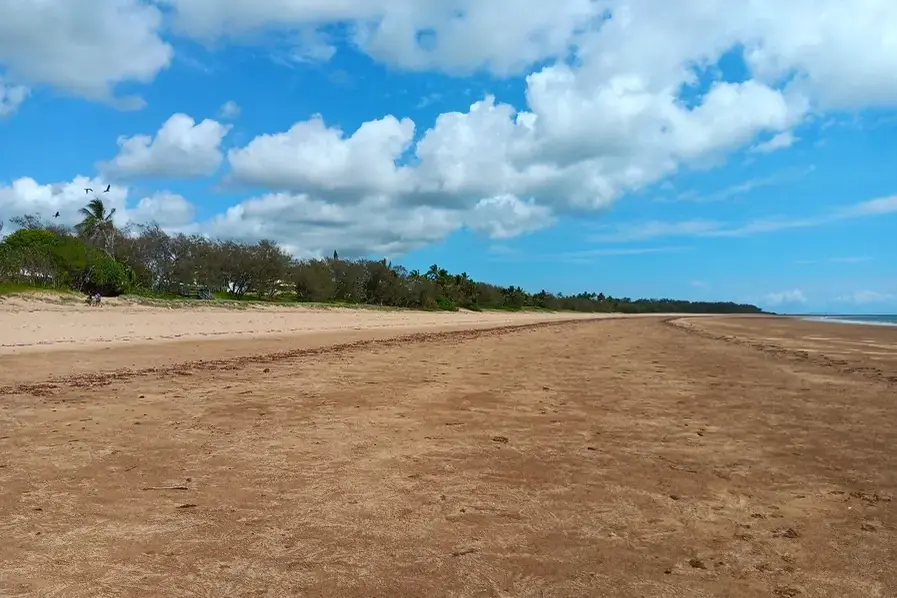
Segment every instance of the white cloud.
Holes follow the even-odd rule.
[[[785,5],[767,0],[738,3],[709,0],[662,4],[652,0],[561,0],[551,3],[522,0],[515,4],[466,0],[334,0],[330,1],[244,0],[43,0],[36,2],[0,1],[0,62],[12,80],[31,86],[42,82],[89,98],[108,99],[118,82],[148,82],[170,63],[173,50],[160,36],[163,6],[175,32],[202,40],[218,39],[262,46],[284,38],[292,49],[291,60],[328,61],[340,40],[319,26],[341,23],[349,41],[376,59],[393,66],[461,73],[484,69],[498,74],[525,73],[526,106],[510,106],[489,96],[462,112],[445,113],[415,142],[415,122],[391,114],[365,123],[354,132],[328,127],[322,117],[300,122],[284,132],[268,132],[227,153],[235,180],[279,191],[243,203],[240,217],[220,218],[215,226],[277,233],[283,239],[295,239],[306,229],[294,219],[266,225],[250,214],[276,213],[280,203],[342,214],[345,229],[376,247],[413,246],[428,236],[419,232],[422,218],[432,218],[436,236],[463,224],[498,239],[524,233],[565,212],[603,209],[626,194],[659,182],[682,168],[714,166],[739,149],[792,143],[794,129],[819,111],[897,105],[897,37],[897,4],[873,0],[795,0]],[[221,161],[221,144],[229,126],[174,115],[157,134],[120,138],[121,154],[103,166],[105,176],[197,177],[215,172]],[[628,233],[640,239],[673,235],[733,236],[811,226],[840,219],[896,211],[897,201],[885,197],[842,214],[810,219],[773,219],[738,225],[653,222]],[[747,81],[716,81],[693,101],[681,102],[682,88],[697,89],[698,73],[713,75],[718,57],[733,48],[742,53],[748,68]],[[391,227],[410,227],[404,240],[372,223],[377,234],[365,237],[345,211],[350,203],[391,217]]]
[[[111,184],[102,179],[77,176],[72,181],[48,184],[41,184],[30,178],[20,178],[5,186],[0,186],[0,213],[9,218],[30,214],[62,226],[73,226],[82,220],[79,210],[95,197],[102,199],[107,210],[116,209],[113,219],[117,226],[124,227],[130,223],[145,224],[154,221],[163,228],[172,232],[183,230],[198,230],[194,223],[195,207],[182,196],[168,192],[158,192],[135,202],[129,198],[129,188]],[[4,232],[12,232],[8,224]],[[109,192],[104,192],[107,185],[111,186]],[[59,211],[59,218],[54,216]]]
[[[436,3],[413,0],[340,0],[329,2],[285,2],[281,0],[265,0],[249,3],[238,0],[161,0],[162,4],[175,8],[175,25],[180,32],[207,39],[223,35],[245,39],[245,34],[270,29],[286,32],[307,30],[325,22],[349,22],[353,42],[376,59],[407,68],[421,69],[435,67],[458,72],[484,67],[502,73],[517,71],[529,64],[549,56],[563,55],[580,35],[580,31],[604,11],[604,6],[588,0],[561,0],[550,5],[532,1],[508,11],[508,5],[498,2],[478,2],[471,0],[450,0]]]
[[[323,118],[297,123],[287,132],[263,135],[228,154],[236,179],[256,185],[344,202],[354,198],[385,194],[397,205],[426,205],[470,209],[495,197],[511,196],[544,213],[604,208],[623,195],[658,182],[684,166],[713,164],[765,133],[781,146],[790,139],[787,134],[813,109],[815,88],[804,81],[783,91],[773,88],[772,68],[781,53],[803,57],[782,32],[765,21],[774,7],[763,2],[733,11],[721,4],[711,3],[699,12],[690,5],[671,11],[643,1],[606,3],[613,16],[596,31],[585,24],[598,15],[598,6],[572,1],[551,8],[559,14],[537,26],[530,14],[501,23],[507,38],[550,27],[564,32],[568,17],[577,21],[576,34],[557,36],[559,49],[576,40],[577,65],[553,64],[528,75],[526,82],[527,109],[522,111],[488,96],[465,112],[443,113],[413,146],[414,123],[389,116],[365,124],[354,133],[326,127]],[[331,5],[290,5],[218,3],[218,13],[209,16],[201,4],[176,1],[181,27],[194,34],[213,35],[268,26],[292,27],[329,19],[379,19],[362,45],[376,55],[400,65],[454,68],[486,64],[501,70],[514,61],[490,55],[496,40],[441,45],[455,34],[453,20],[431,6],[369,2],[360,7],[348,1]],[[694,82],[693,64],[709,65],[738,42],[747,43],[750,61],[765,76],[742,82],[717,82],[690,108],[678,100],[680,88]],[[415,24],[415,32],[434,22],[437,47],[420,55],[420,47],[402,46],[405,29]],[[477,23],[496,15],[463,2],[446,2],[447,7],[466,9],[467,35],[478,35]],[[707,234],[736,235],[805,224],[799,222],[756,222],[744,230],[703,231]],[[806,18],[816,18],[809,4],[800,13],[787,13],[790,23],[803,28]],[[486,232],[501,224],[497,219],[490,225],[473,225]],[[389,43],[378,37],[380,30],[392,33]],[[478,59],[470,61],[464,53],[477,51]],[[536,53],[541,59],[553,53],[544,49]]]
[[[498,240],[511,238],[546,227],[555,222],[550,210],[542,206],[535,205],[532,201],[525,202],[512,195],[503,195],[491,198],[480,200],[470,213],[466,224],[471,230],[484,233],[490,238]]]
[[[296,256],[326,256],[337,250],[342,257],[350,257],[371,254],[387,257],[396,257],[409,251],[440,240],[463,224],[463,214],[455,211],[425,207],[401,209],[380,198],[367,198],[352,206],[339,205],[301,194],[277,193],[250,199],[230,208],[226,212],[200,224],[200,229],[211,235],[250,241],[266,238],[276,240]]]
[[[842,214],[843,218],[881,215],[897,213],[897,195],[879,198],[860,203],[845,210]]]
[[[289,54],[290,60],[301,63],[325,63],[331,60],[337,51],[336,47],[325,34],[311,27],[312,28],[302,28],[295,37],[292,48]]]
[[[163,177],[196,177],[214,174],[222,162],[221,142],[232,126],[207,119],[198,124],[186,114],[174,114],[164,123],[155,136],[141,135],[118,137],[120,152],[112,161],[98,165],[107,174],[125,177],[134,176]]]
[[[866,304],[881,303],[893,300],[897,297],[891,294],[868,290],[861,290],[850,294],[838,297],[836,301],[841,302],[859,304]]]
[[[48,84],[77,95],[98,100],[111,100],[115,84],[126,81],[144,83],[152,81],[157,74],[169,65],[173,55],[173,48],[160,38],[159,32],[162,25],[162,14],[156,7],[140,0],[42,0],[38,1],[0,0],[0,62],[15,79],[29,85]],[[142,104],[138,97],[118,99],[121,107],[137,107]]]
[[[570,0],[547,6],[535,2],[510,13],[482,3],[450,0],[437,7],[408,1],[316,4],[217,2],[213,14],[204,3],[171,0],[181,29],[193,35],[213,36],[270,27],[296,31],[312,23],[340,19],[360,23],[358,43],[376,58],[405,67],[462,70],[483,66],[504,73],[575,48],[577,65],[553,64],[530,74],[526,81],[527,110],[522,111],[488,96],[465,112],[445,113],[412,147],[413,123],[388,116],[349,134],[327,127],[321,119],[298,123],[287,132],[260,136],[241,149],[229,152],[235,178],[258,185],[337,200],[382,195],[399,205],[429,205],[467,209],[490,205],[491,198],[511,196],[543,214],[606,207],[624,194],[658,182],[683,166],[712,164],[766,133],[780,147],[793,140],[789,132],[823,99],[837,103],[843,62],[837,68],[817,56],[840,46],[861,44],[874,52],[885,41],[838,26],[829,16],[844,12],[838,3],[828,2],[829,13],[820,17],[818,5],[802,1],[784,11],[766,0],[737,8],[718,2],[663,8],[645,0],[598,3]],[[746,46],[746,58],[758,77],[742,82],[715,82],[691,109],[677,99],[682,86],[694,83],[693,65],[708,66],[740,42]],[[811,225],[801,221],[759,221],[740,228],[721,230],[701,229],[702,234],[725,236]],[[500,217],[490,223],[475,222],[472,227],[490,234],[512,235],[512,225],[499,233]],[[800,75],[782,91],[771,86],[790,68]],[[881,81],[872,96],[897,98],[897,87]],[[897,10],[889,10],[871,31],[888,31],[886,24]],[[885,77],[890,63],[874,57],[869,63]],[[429,50],[416,43],[422,31],[436,42]],[[598,18],[607,9],[611,17],[596,28]],[[813,41],[807,33],[819,29],[822,38]],[[804,42],[793,44],[792,29]],[[861,106],[864,95],[850,101]],[[878,9],[867,3],[866,14]]]
[[[241,113],[241,108],[234,100],[229,100],[223,104],[219,110],[219,118],[226,120],[236,119]]]
[[[395,194],[407,188],[409,168],[395,166],[395,162],[412,142],[415,124],[409,119],[399,120],[389,115],[383,119],[366,122],[350,136],[346,137],[341,129],[327,127],[320,117],[296,123],[288,132],[258,136],[245,147],[229,150],[228,157],[235,179],[280,190],[299,192],[349,192],[351,197],[379,194]]]
[[[800,139],[795,137],[791,131],[785,131],[775,135],[767,141],[754,145],[750,150],[756,153],[771,153],[782,149],[786,149],[790,147]]]
[[[390,117],[365,123],[347,139],[340,129],[329,129],[320,118],[295,124],[287,133],[259,136],[244,148],[231,150],[228,156],[237,179],[295,192],[350,189],[357,194],[386,192],[407,202],[470,206],[483,199],[506,194],[534,200],[537,204],[560,209],[606,207],[626,192],[653,183],[676,170],[678,164],[734,149],[759,130],[786,125],[791,118],[787,102],[775,91],[753,84],[720,84],[708,93],[705,103],[691,111],[680,106],[672,95],[648,105],[624,82],[598,83],[583,90],[570,69],[560,66],[529,77],[529,99],[535,111],[518,113],[511,105],[496,103],[492,95],[472,105],[467,113],[443,113],[413,148],[413,166],[395,165],[410,148],[415,123]],[[656,139],[650,147],[640,140],[645,138]]]
[[[133,222],[140,224],[155,222],[161,227],[169,230],[179,227],[192,224],[196,214],[195,206],[179,195],[168,192],[159,192],[151,196],[140,199],[135,208],[128,211],[128,218]]]
[[[181,196],[170,192],[160,192],[133,200],[127,187],[113,185],[108,193],[102,193],[107,184],[104,180],[78,176],[73,181],[43,185],[30,178],[19,179],[6,186],[0,186],[0,214],[11,216],[34,214],[62,225],[72,226],[81,220],[78,210],[94,197],[100,197],[109,209],[116,208],[114,220],[121,228],[130,223],[144,224],[154,221],[170,232],[200,233],[252,242],[262,238],[273,239],[298,256],[327,256],[335,249],[345,257],[368,255],[395,257],[439,240],[466,224],[496,238],[504,238],[543,226],[549,217],[531,205],[512,198],[498,198],[467,211],[419,206],[397,206],[385,197],[367,197],[350,205],[341,205],[303,194],[276,193],[248,199],[205,221],[197,222],[195,206]],[[58,210],[61,217],[52,219]]]
[[[3,76],[0,74],[0,118],[8,116],[15,112],[21,104],[27,98],[30,93],[29,88],[23,85],[13,84],[5,81]]]
[[[718,103],[740,102],[749,97],[758,101],[749,112],[755,115],[771,108],[775,95],[758,91],[788,80],[785,96],[796,101],[806,96],[825,109],[891,105],[897,100],[897,44],[892,33],[897,25],[897,6],[877,0],[860,0],[846,5],[842,0],[796,0],[784,7],[772,0],[760,0],[735,6],[721,0],[702,0],[661,7],[655,0],[559,0],[548,4],[535,0],[520,0],[511,11],[506,3],[457,0],[423,3],[416,0],[350,0],[290,2],[283,0],[158,0],[153,4],[138,0],[45,0],[23,3],[17,0],[0,0],[0,62],[27,81],[48,83],[90,97],[102,97],[119,81],[147,82],[171,62],[173,48],[160,37],[164,17],[157,5],[169,10],[175,31],[204,41],[220,37],[249,44],[266,44],[271,37],[296,38],[297,58],[320,60],[332,57],[335,42],[319,26],[334,23],[347,24],[348,41],[380,61],[405,68],[471,72],[484,68],[498,74],[525,73],[530,66],[574,53],[580,61],[574,75],[578,83],[603,81],[641,90],[640,102],[658,107],[682,85],[695,83],[694,68],[711,67],[726,50],[741,50],[753,80],[747,84],[755,91],[741,90],[729,97],[738,85],[720,86]],[[632,106],[633,97],[625,97],[618,107]],[[738,128],[735,118],[719,125]],[[751,128],[751,116],[744,121]]]
[[[0,213],[10,218],[30,214],[68,226],[73,225],[82,220],[77,211],[95,197],[102,197],[108,209],[116,208],[115,223],[123,226],[128,220],[125,210],[127,194],[127,188],[112,186],[109,193],[102,193],[107,184],[103,179],[78,176],[71,181],[49,184],[41,184],[29,177],[20,178],[0,187]],[[57,210],[60,214],[58,219],[53,218]],[[85,188],[93,191],[86,192]]]
[[[500,74],[517,72],[534,63],[576,51],[586,64],[584,69],[609,80],[609,75],[635,76],[652,90],[676,88],[680,82],[692,82],[691,65],[712,65],[724,51],[743,46],[746,64],[759,83],[775,83],[793,74],[788,91],[816,97],[823,106],[836,108],[893,103],[897,95],[897,42],[892,34],[897,26],[897,6],[877,0],[860,0],[848,4],[840,0],[795,0],[786,6],[772,0],[759,0],[735,6],[722,0],[705,0],[663,5],[653,0],[560,0],[550,3],[533,0],[519,0],[510,11],[506,3],[465,0],[422,2],[415,0],[351,0],[292,2],[281,0],[159,0],[174,10],[174,24],[180,32],[205,40],[223,35],[246,40],[246,33],[266,31],[296,32],[330,22],[348,22],[352,41],[376,59],[409,69],[439,68],[452,72],[468,72],[483,67]]]
[[[771,306],[794,304],[802,304],[807,303],[807,299],[802,291],[797,289],[778,292],[770,293],[765,296],[765,302]]]

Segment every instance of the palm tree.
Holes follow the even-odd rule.
[[[115,207],[107,212],[103,200],[95,198],[78,211],[84,218],[75,228],[79,235],[93,242],[101,242],[105,252],[111,256],[114,248],[115,228],[112,218],[116,211]]]

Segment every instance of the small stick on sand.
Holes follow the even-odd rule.
[[[189,488],[185,486],[154,486],[150,487],[145,487],[141,489],[145,491],[152,490],[189,490]]]

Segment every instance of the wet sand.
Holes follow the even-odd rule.
[[[767,318],[616,318],[485,330],[341,331],[221,340],[142,342],[123,348],[60,352],[35,350],[0,357],[0,363],[15,359],[0,388],[0,596],[661,596],[665,597],[830,596],[897,596],[897,511],[897,412],[897,337],[892,329]],[[54,370],[53,356],[70,358]]]

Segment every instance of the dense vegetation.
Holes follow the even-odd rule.
[[[182,235],[168,235],[155,224],[134,227],[127,231],[118,230],[111,221],[114,211],[107,212],[101,200],[93,200],[80,212],[84,219],[73,229],[53,225],[29,214],[10,221],[19,228],[0,242],[0,284],[100,292],[104,295],[137,294],[160,296],[226,296],[230,298],[359,304],[429,309],[518,309],[529,308],[599,312],[758,313],[758,307],[727,302],[711,303],[656,299],[615,298],[599,293],[581,293],[572,297],[542,291],[533,295],[514,285],[506,288],[472,280],[466,273],[452,274],[434,264],[426,272],[412,271],[385,261],[340,259],[336,252],[328,259],[295,260],[275,243],[265,240],[253,245]]]

